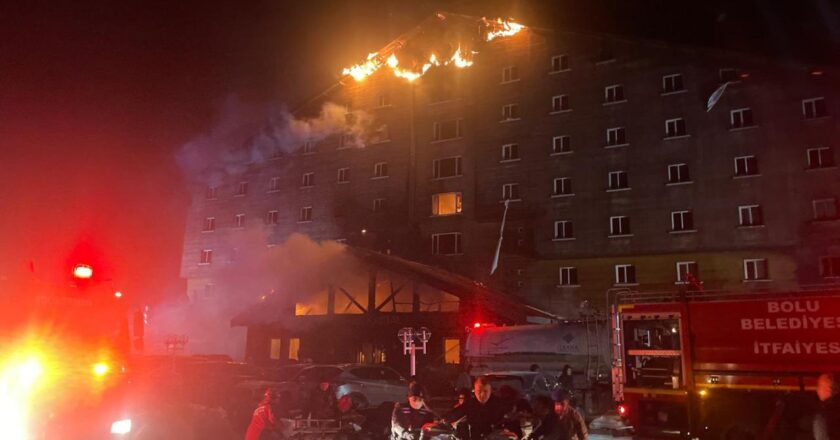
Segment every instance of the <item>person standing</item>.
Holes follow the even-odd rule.
[[[256,440],[277,439],[281,438],[282,427],[280,419],[277,417],[279,400],[277,395],[272,388],[268,388],[265,393],[263,399],[253,414],[252,419],[246,431],[245,440]]]
[[[538,395],[534,397],[533,407],[533,411],[535,419],[535,428],[527,438],[527,440],[560,440],[559,421],[558,416],[554,410],[554,402],[551,397],[543,395]]]
[[[566,390],[571,392],[573,388],[573,371],[571,366],[567,364],[563,367],[559,376],[558,377],[558,381],[561,387]]]
[[[434,422],[436,418],[435,414],[425,405],[425,390],[420,384],[413,382],[409,384],[407,400],[407,405],[396,404],[392,413],[391,424],[391,440],[399,440],[403,438],[408,434],[412,432],[419,432],[425,424]]]
[[[492,387],[488,379],[484,377],[477,377],[473,387],[474,395],[463,404],[453,409],[446,415],[445,420],[450,423],[458,422],[463,418],[469,430],[469,440],[475,440],[483,438],[492,432],[494,428],[501,426],[504,421],[505,407],[501,399],[492,394]]]
[[[813,431],[815,440],[840,440],[840,381],[840,377],[836,374],[825,373],[818,378],[816,392],[820,402],[820,406],[813,423]]]
[[[584,419],[580,413],[571,406],[570,399],[570,395],[565,389],[557,389],[551,394],[554,401],[554,411],[557,415],[558,420],[559,440],[588,440],[588,430]]]

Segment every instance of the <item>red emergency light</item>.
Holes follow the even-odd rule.
[[[477,329],[481,327],[483,325],[479,322],[475,322],[472,327]]]
[[[627,416],[628,410],[627,406],[624,404],[620,404],[617,406],[617,410],[620,416],[624,417]]]
[[[73,274],[74,278],[81,279],[90,279],[93,274],[93,270],[91,266],[84,264],[78,264],[73,267]]]

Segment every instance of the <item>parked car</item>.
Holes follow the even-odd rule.
[[[486,374],[482,376],[490,380],[494,393],[498,391],[501,386],[508,385],[520,393],[529,400],[538,395],[549,395],[557,386],[557,381],[552,375],[529,371],[500,371]],[[541,380],[536,379],[541,376]]]
[[[398,402],[406,399],[408,381],[397,372],[388,366],[365,364],[340,364],[338,365],[312,365],[301,369],[291,381],[281,383],[277,388],[279,393],[286,396],[298,405],[302,405],[308,398],[309,393],[316,388],[321,381],[326,380],[334,386],[337,400],[347,395],[359,409]]]

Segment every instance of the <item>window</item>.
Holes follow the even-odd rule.
[[[298,361],[299,359],[300,342],[300,338],[289,338],[289,354],[288,359],[291,360]]]
[[[662,77],[662,92],[663,94],[679,92],[684,90],[683,79],[682,74],[672,74],[670,75],[666,75]]]
[[[675,211],[671,212],[671,226],[672,232],[689,231],[694,231],[693,218],[693,212],[686,210],[684,211]]]
[[[595,60],[597,64],[602,64],[611,62],[615,61],[615,57],[612,48],[605,47],[600,49],[597,55]]]
[[[239,213],[241,214],[236,214],[234,217],[234,227],[237,228],[244,228],[245,224],[245,214],[243,213]]]
[[[744,273],[744,281],[768,280],[768,263],[766,259],[743,259]]]
[[[676,263],[676,284],[689,284],[692,280],[696,282],[699,278],[698,266],[696,262],[692,261],[684,261]]]
[[[357,141],[356,137],[352,134],[348,133],[343,133],[339,138],[339,142],[338,149],[347,149],[357,145]]]
[[[629,189],[628,177],[626,171],[614,171],[608,173],[608,186],[607,190],[610,191],[618,190]]]
[[[552,97],[552,112],[560,112],[572,110],[571,109],[568,95],[558,95]]]
[[[520,200],[519,187],[518,183],[509,183],[502,186],[502,200],[507,200],[516,201]]]
[[[311,222],[312,220],[312,207],[310,206],[305,206],[307,207],[302,207],[300,210],[298,222]]]
[[[461,119],[452,120],[433,123],[433,141],[439,141],[458,138],[461,137]]]
[[[805,119],[814,119],[824,117],[828,115],[825,100],[822,96],[817,98],[806,99],[802,101],[802,107],[803,115]]]
[[[202,228],[202,232],[211,232],[215,230],[215,217],[206,217],[203,222]]]
[[[679,137],[686,136],[686,126],[684,118],[676,118],[674,119],[670,119],[665,121],[665,137],[668,138]]]
[[[200,254],[200,259],[199,264],[206,265],[211,264],[212,262],[213,250],[209,249],[203,249]]]
[[[269,183],[269,187],[268,191],[271,192],[275,192],[280,191],[281,187],[281,181],[280,177],[271,177]]]
[[[376,128],[371,131],[369,136],[368,143],[371,145],[388,142],[390,141],[390,135],[389,126],[386,124],[381,124]]]
[[[552,154],[558,154],[571,153],[572,151],[570,137],[566,135],[562,135],[560,136],[554,136],[552,140]]]
[[[450,192],[448,193],[444,193],[434,194],[432,197],[432,216],[442,216],[462,213],[462,197],[460,192]]]
[[[301,183],[301,187],[306,188],[314,186],[314,179],[315,173],[313,172],[307,172],[302,175]]]
[[[619,84],[605,87],[604,92],[604,103],[612,103],[625,101],[624,90],[623,85]]]
[[[742,156],[740,157],[736,157],[734,161],[735,167],[735,177],[753,176],[758,175],[758,169],[757,160],[755,156]]]
[[[273,210],[267,212],[265,219],[265,223],[268,225],[277,225],[279,222],[279,211]]]
[[[754,126],[753,116],[751,108],[741,108],[741,109],[730,110],[730,129],[734,129],[750,127]]]
[[[739,206],[738,210],[739,214],[739,226],[743,227],[760,226],[764,225],[763,218],[763,211],[760,205],[745,205],[743,206]]]
[[[615,265],[615,285],[625,285],[636,284],[636,275],[635,266],[628,264],[622,264],[618,265]]]
[[[558,55],[551,56],[551,68],[550,72],[553,73],[561,72],[570,70],[569,63],[568,55],[562,54]]]
[[[505,83],[517,81],[520,79],[518,70],[517,66],[507,66],[502,69],[502,83]]]
[[[282,339],[278,338],[271,338],[270,341],[270,359],[277,360],[281,359]]]
[[[385,162],[379,162],[374,164],[374,169],[373,178],[383,178],[388,177],[388,164]]]
[[[208,200],[212,200],[217,198],[217,187],[213,186],[208,186],[205,191],[205,198]]]
[[[578,284],[577,267],[559,267],[559,285],[564,286],[577,286]]]
[[[719,78],[721,83],[730,82],[739,80],[738,71],[734,68],[720,68],[719,71]]]
[[[461,233],[444,233],[440,234],[432,234],[433,250],[433,254],[438,255],[457,255],[462,253]]]
[[[377,106],[380,107],[387,107],[391,106],[391,102],[390,95],[388,92],[383,92],[378,95],[377,102]]]
[[[568,220],[554,221],[554,240],[566,240],[574,238],[574,234],[573,223]]]
[[[668,183],[670,184],[685,183],[690,182],[690,177],[688,165],[684,163],[679,163],[677,164],[670,164],[667,169],[668,175]]]
[[[305,154],[314,154],[316,151],[316,146],[315,142],[308,141],[303,144],[302,149],[302,153]]]
[[[383,198],[377,198],[373,200],[373,207],[372,209],[374,213],[378,213],[386,211],[385,210],[385,199]]]
[[[339,168],[337,174],[337,182],[340,183],[348,183],[350,180],[350,168]]]
[[[444,338],[444,360],[445,364],[461,364],[460,355],[460,339],[456,338]]]
[[[246,181],[242,181],[238,183],[237,188],[235,195],[236,196],[244,196],[247,194],[248,190],[248,182]]]
[[[520,159],[519,155],[519,151],[518,144],[506,144],[502,146],[501,157],[501,161],[514,161]]]
[[[433,161],[433,179],[440,179],[461,176],[461,157],[449,157],[451,158],[437,159]]]
[[[565,177],[561,177],[559,178],[555,178],[553,182],[553,187],[552,196],[569,196],[573,195],[572,188],[572,183],[571,178]]]
[[[630,226],[629,217],[625,216],[611,216],[610,219],[610,236],[621,236],[630,235]]]
[[[606,146],[610,147],[613,146],[620,146],[627,145],[626,131],[624,127],[616,127],[612,128],[608,128],[606,131]]]
[[[520,112],[518,104],[507,104],[502,107],[502,122],[506,121],[517,120],[521,118]]]
[[[824,256],[820,258],[820,273],[821,277],[826,278],[835,278],[840,277],[840,256]]]
[[[807,149],[807,164],[809,169],[825,168],[834,166],[834,156],[831,147],[819,147],[815,148]]]
[[[812,200],[814,220],[833,220],[838,218],[837,199],[833,198],[829,198],[825,199]]]

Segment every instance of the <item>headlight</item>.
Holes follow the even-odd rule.
[[[131,419],[123,419],[119,420],[113,422],[110,430],[111,434],[120,435],[125,435],[131,433],[132,423]]]

